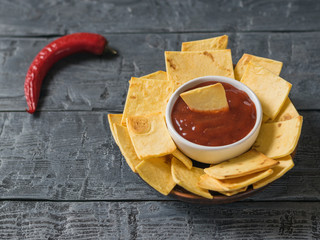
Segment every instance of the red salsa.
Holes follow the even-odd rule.
[[[229,111],[209,112],[199,112],[191,111],[185,102],[179,97],[173,107],[172,112],[172,122],[175,129],[181,136],[190,141],[197,144],[207,146],[221,146],[231,144],[243,138],[251,131],[255,124],[256,120],[256,110],[255,105],[245,92],[236,88],[229,84],[221,82],[225,89],[229,107]],[[202,83],[191,89],[218,83],[214,81]]]

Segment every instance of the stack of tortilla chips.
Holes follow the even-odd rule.
[[[291,156],[299,140],[302,124],[302,120],[288,96],[292,84],[279,77],[282,66],[281,62],[248,54],[244,54],[233,69],[231,50],[227,49],[228,35],[208,39],[182,43],[182,51],[165,51],[166,72],[160,71],[138,78],[132,77],[129,83],[129,88],[123,114],[108,114],[110,128],[114,138],[130,168],[155,189],[165,195],[169,194],[176,184],[190,192],[203,197],[211,199],[215,196],[214,191],[229,196],[248,190],[248,186],[252,185],[254,189],[259,188],[279,178],[294,166]],[[251,150],[239,156],[216,165],[204,169],[195,167],[190,159],[177,149],[167,130],[164,116],[167,103],[173,92],[184,83],[195,78],[208,75],[214,75],[230,77],[240,81],[252,89],[260,100],[264,112],[263,122],[259,135]]]

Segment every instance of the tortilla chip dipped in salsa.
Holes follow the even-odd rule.
[[[234,78],[233,66],[232,61],[231,52],[230,49],[218,50],[196,51],[186,52],[165,51],[165,57],[168,80],[173,82],[174,86],[174,89],[176,89],[183,84],[195,78],[205,76],[212,75],[229,77]]]
[[[226,35],[216,37],[207,39],[193,41],[187,42],[183,42],[182,45],[181,51],[201,51],[219,49],[226,49],[228,44],[228,36]]]
[[[197,88],[181,93],[180,96],[192,111],[203,111],[211,112],[224,110],[228,110],[230,108],[229,107],[225,91],[223,86],[221,83],[218,83],[211,85]]]
[[[223,104],[228,104],[229,108],[227,111],[217,111],[213,112],[201,111],[192,111],[180,96],[172,107],[171,117],[173,126],[177,133],[189,141],[200,145],[209,146],[219,146],[231,144],[243,138],[251,131],[255,124],[257,116],[255,104],[245,92],[227,83],[219,83],[223,86],[227,99]],[[209,81],[195,86],[194,90],[200,88],[217,84],[215,81]]]

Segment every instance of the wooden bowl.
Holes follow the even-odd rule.
[[[247,190],[247,191],[236,194],[232,196],[227,196],[220,194],[216,192],[210,191],[213,197],[213,199],[208,199],[194,194],[189,192],[176,184],[175,188],[170,192],[169,196],[171,196],[181,201],[190,203],[201,204],[213,205],[214,204],[223,204],[230,203],[242,200],[247,198],[261,191],[266,188],[269,184],[265,186],[257,189],[253,189],[250,185]],[[297,146],[294,151],[291,155],[292,159],[293,159],[297,149]]]

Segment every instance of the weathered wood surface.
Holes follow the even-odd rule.
[[[250,239],[254,240],[267,239],[320,239],[320,203],[293,203],[289,202],[277,203],[240,203],[217,206],[199,206],[176,202],[86,202],[82,203],[32,202],[5,202],[0,202],[0,212],[2,216],[0,220],[0,239],[7,239],[93,239],[205,239]]]
[[[32,116],[26,113],[0,113],[0,199],[13,199],[17,198],[63,200],[166,200],[171,199],[162,196],[152,189],[130,170],[113,140],[110,133],[107,121],[107,113],[103,112],[43,112],[36,116]],[[304,124],[298,150],[295,159],[296,166],[284,177],[274,183],[265,190],[250,198],[257,201],[290,200],[320,200],[320,165],[319,161],[320,151],[320,111],[302,111],[301,113],[304,117]]]
[[[190,32],[213,31],[309,31],[320,30],[320,22],[319,15],[320,7],[318,2],[310,0],[299,1],[295,0],[287,1],[267,1],[259,0],[253,1],[243,0],[239,1],[235,0],[229,1],[224,0],[216,1],[205,0],[199,1],[195,0],[185,1],[174,0],[132,1],[116,0],[104,2],[98,1],[79,1],[75,0],[63,1],[42,1],[32,0],[20,1],[2,0],[0,10],[0,35],[24,36],[47,35],[60,35],[73,32],[84,31],[105,33],[124,32]]]
[[[131,0],[88,1],[32,0],[21,1],[11,0],[0,0],[0,239],[300,239],[320,239],[320,113],[319,109],[320,69],[320,3],[315,0],[300,1],[296,0],[277,1],[251,0],[188,1],[170,0],[135,1]],[[107,112],[122,112],[130,77],[165,69],[163,51],[168,50],[179,50],[181,42],[216,36],[228,33],[234,62],[245,52],[284,61],[284,66],[281,76],[294,84],[290,97],[304,118],[303,130],[295,160],[296,166],[286,175],[258,194],[242,202],[217,206],[203,206],[186,204],[158,194],[129,169],[111,136],[107,122]],[[83,54],[72,56],[56,64],[47,76],[41,94],[39,112],[33,116],[24,112],[26,105],[23,88],[24,78],[30,63],[39,50],[58,36],[79,31],[97,32],[107,37],[111,45],[120,52],[119,57],[113,59]]]
[[[117,58],[98,57],[87,54],[81,54],[70,57],[56,64],[45,79],[41,94],[39,106],[39,111],[64,110],[95,110],[122,111],[127,93],[128,82],[131,76],[141,76],[159,70],[165,70],[164,50],[179,50],[181,42],[215,36],[224,33],[191,33],[189,34],[109,34],[108,38],[113,46],[119,50],[120,54]],[[283,61],[284,65],[281,76],[293,84],[290,96],[298,109],[319,109],[320,95],[318,91],[320,87],[320,46],[318,42],[320,38],[320,32],[311,32],[307,33],[229,33],[230,41],[229,46],[232,50],[235,64],[244,52],[250,53]],[[24,111],[26,104],[23,87],[25,75],[30,64],[37,52],[54,38],[45,39],[41,38],[1,38],[0,45],[0,111]]]

